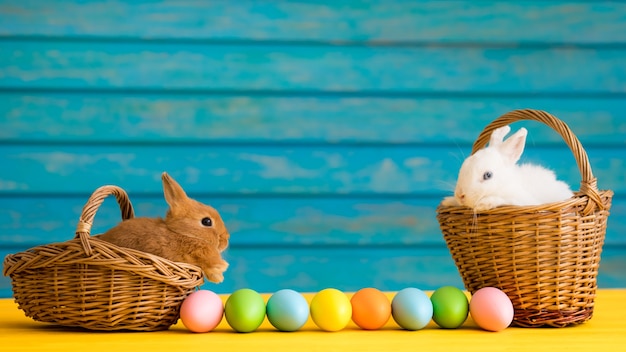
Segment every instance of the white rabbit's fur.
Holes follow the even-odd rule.
[[[561,181],[557,180],[554,172],[538,165],[528,164],[516,164],[523,152],[527,134],[527,130],[522,128],[506,140],[502,141],[510,129],[509,125],[493,130],[488,147],[481,149],[466,159],[463,163],[460,170],[454,196],[445,198],[441,204],[445,206],[466,206],[472,208],[476,211],[485,211],[503,205],[513,205],[522,206],[537,205],[566,200],[574,195],[567,184]]]

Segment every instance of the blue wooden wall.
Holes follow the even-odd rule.
[[[626,3],[587,1],[412,1],[390,0],[348,1],[182,1],[0,0],[0,256],[20,251],[36,245],[72,239],[80,210],[95,187],[114,183],[127,190],[139,216],[161,216],[166,210],[159,178],[161,171],[169,171],[195,198],[215,206],[222,214],[233,237],[226,255],[231,264],[223,285],[206,284],[206,288],[226,293],[246,286],[266,293],[288,287],[307,292],[329,287],[352,291],[368,285],[394,291],[411,285],[430,290],[442,285],[463,285],[444,244],[435,217],[435,206],[453,187],[458,168],[481,129],[505,111],[524,107],[549,110],[567,122],[585,146],[601,188],[616,191],[600,269],[599,286],[626,288]],[[552,130],[536,123],[523,124],[531,130],[525,158],[551,167],[576,190],[580,179],[572,154]],[[100,233],[120,220],[116,202],[107,199],[98,212],[94,230]],[[11,296],[9,279],[0,278],[0,296]]]

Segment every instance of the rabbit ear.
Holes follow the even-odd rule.
[[[509,133],[511,129],[510,126],[506,125],[506,126],[501,127],[494,130],[491,135],[489,143],[489,146],[496,146],[501,145],[503,141],[505,136]]]
[[[524,128],[520,128],[517,132],[502,142],[499,148],[506,160],[512,163],[516,163],[520,158],[524,150],[527,133],[527,130]]]
[[[162,180],[165,200],[171,208],[175,208],[177,204],[180,204],[185,201],[189,199],[187,195],[180,185],[170,176],[165,172],[162,175]]]

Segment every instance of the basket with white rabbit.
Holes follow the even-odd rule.
[[[597,276],[613,192],[609,190],[599,190],[586,153],[580,142],[565,123],[547,112],[536,110],[515,110],[501,116],[486,126],[473,145],[472,155],[465,160],[460,170],[454,196],[445,198],[437,208],[437,217],[446,243],[466,287],[472,293],[483,287],[497,287],[508,295],[514,306],[514,325],[524,327],[554,326],[563,327],[584,322],[592,318],[597,285]],[[571,150],[577,163],[582,179],[579,192],[571,192],[566,184],[557,180],[554,173],[540,166],[530,164],[520,165],[516,164],[524,149],[526,130],[522,129],[504,141],[505,136],[510,130],[510,124],[522,120],[532,120],[546,124],[560,134]]]
[[[216,210],[187,197],[181,187],[164,172],[162,178],[166,199],[170,207],[166,218],[136,218],[127,193],[117,186],[104,186],[96,189],[85,205],[77,225],[76,234],[72,240],[34,247],[25,251],[5,256],[3,274],[11,277],[14,299],[26,315],[38,321],[94,330],[119,330],[152,331],[167,329],[179,319],[180,306],[185,298],[204,282],[203,277],[216,282],[223,280],[222,272],[228,267],[218,253],[227,246],[227,233]],[[97,210],[108,195],[114,195],[121,210],[122,222],[101,235],[90,237],[91,227]],[[217,239],[216,228],[226,237]],[[177,250],[185,242],[188,248]],[[201,258],[208,251],[208,258]],[[198,258],[194,258],[194,252],[198,252]],[[206,262],[214,267],[205,267]],[[219,225],[214,227],[211,221]]]

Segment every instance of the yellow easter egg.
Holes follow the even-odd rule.
[[[344,329],[351,320],[352,312],[352,308],[349,298],[342,292],[333,288],[327,288],[317,293],[313,298],[310,304],[310,311],[313,322],[321,329],[325,331],[338,331]]]

